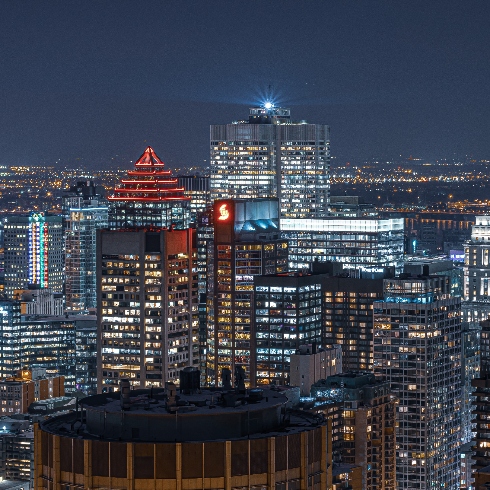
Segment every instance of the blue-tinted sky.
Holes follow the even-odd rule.
[[[79,161],[94,167],[109,165],[113,156],[124,162],[136,159],[150,143],[170,168],[202,162],[208,158],[209,125],[247,117],[248,110],[272,85],[278,104],[291,107],[293,118],[331,125],[332,154],[342,161],[411,154],[430,158],[472,155],[490,158],[490,1],[395,1],[299,0],[101,1],[28,1],[0,0],[0,164],[30,164]]]

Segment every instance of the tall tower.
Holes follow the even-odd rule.
[[[194,229],[178,230],[160,230],[133,229],[116,231],[102,230],[98,231],[97,255],[98,311],[98,392],[111,392],[118,389],[119,379],[127,377],[135,388],[160,387],[167,381],[178,381],[180,371],[186,367],[197,367],[199,359],[197,278],[195,236]]]
[[[8,216],[4,222],[5,278],[5,294],[12,299],[15,289],[27,289],[29,284],[35,284],[42,288],[48,287],[57,292],[63,292],[64,244],[63,237],[62,216],[52,216],[36,212],[26,216]]]
[[[107,197],[110,203],[109,218],[109,227],[114,230],[141,226],[148,227],[174,227],[180,229],[188,228],[191,219],[190,210],[190,197],[184,196],[184,187],[178,187],[178,178],[172,178],[172,172],[164,169],[164,162],[159,158],[151,147],[147,147],[145,151],[135,163],[135,169],[128,171],[127,179],[122,179],[119,185],[115,187],[113,194]]]
[[[207,296],[207,306],[208,348],[207,352],[208,382],[217,386],[221,379],[221,372],[225,368],[234,373],[236,368],[243,368],[245,372],[245,383],[249,384],[251,377],[250,371],[252,342],[251,335],[253,313],[253,284],[254,276],[287,272],[287,241],[279,238],[278,199],[257,199],[249,201],[237,200],[215,201],[214,210],[214,239],[212,251],[214,266]]]
[[[64,194],[63,199],[66,255],[65,253],[65,288],[66,310],[72,312],[82,312],[96,307],[96,229],[106,228],[108,224],[108,206],[97,192],[97,188],[91,183],[80,182],[75,186],[71,187],[69,191]]]
[[[328,216],[329,198],[330,142],[329,127],[325,125],[309,124],[304,121],[297,123],[291,121],[289,109],[277,108],[272,103],[267,103],[262,107],[251,108],[248,121],[240,121],[224,125],[212,125],[210,130],[211,202],[217,199],[225,199],[278,198],[280,203],[280,218],[320,218]]]
[[[476,223],[472,226],[471,239],[465,243],[464,284],[464,320],[476,325],[485,320],[490,316],[490,216],[476,216]]]
[[[374,373],[383,376],[390,382],[391,390],[399,400],[398,415],[396,480],[399,489],[418,489],[441,488],[456,490],[460,488],[461,415],[462,405],[461,328],[461,311],[460,298],[451,296],[449,277],[436,275],[411,277],[407,276],[384,280],[384,300],[374,302]]]

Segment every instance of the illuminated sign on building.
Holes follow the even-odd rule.
[[[230,215],[230,213],[228,209],[228,204],[226,203],[219,206],[219,215],[218,220],[223,221],[225,221],[229,219]]]

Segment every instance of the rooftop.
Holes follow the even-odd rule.
[[[101,394],[85,398],[80,403],[84,413],[74,412],[64,416],[54,417],[41,423],[42,430],[60,435],[82,438],[127,441],[147,441],[162,442],[228,440],[263,436],[264,433],[279,432],[288,432],[317,426],[324,422],[318,418],[305,413],[291,412],[286,416],[288,400],[284,393],[276,390],[257,389],[244,392],[203,390],[194,394],[172,394],[163,389],[135,390],[129,392],[129,399],[122,400],[120,393]]]

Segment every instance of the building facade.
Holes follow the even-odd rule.
[[[310,396],[312,385],[322,379],[326,379],[331,376],[342,373],[342,351],[340,345],[332,345],[328,347],[316,349],[316,346],[306,344],[301,346],[290,358],[290,384],[291,386],[300,388],[300,396]]]
[[[42,288],[50,288],[57,292],[63,292],[64,270],[64,247],[62,217],[46,215],[42,213],[32,213],[28,216],[7,216],[4,222],[4,257],[5,279],[5,294],[12,299],[15,289],[27,289],[30,284],[35,284]]]
[[[73,192],[64,196],[65,232],[65,244],[66,248],[65,261],[65,290],[66,310],[70,312],[85,312],[89,309],[96,309],[96,229],[106,228],[108,224],[108,207],[99,195],[84,196],[82,192]]]
[[[457,490],[460,484],[460,454],[462,442],[462,392],[461,299],[450,294],[450,279],[446,276],[421,276],[414,277],[406,276],[384,280],[384,299],[374,303],[374,373],[386,377],[399,402],[397,414],[398,418],[396,478],[399,489],[444,488]]]
[[[282,274],[282,275],[254,276],[254,309],[252,319],[251,383],[256,386],[272,384],[283,385],[290,385],[290,365],[291,357],[303,344],[313,344],[320,347],[322,342],[322,282],[320,276],[308,275],[303,276]]]
[[[289,241],[289,270],[300,270],[309,269],[312,262],[327,262],[331,261],[342,263],[344,269],[354,270],[364,277],[379,273],[384,267],[394,267],[397,274],[403,272],[404,238],[404,228],[402,219],[383,219],[366,217],[362,218],[295,219],[281,219],[281,236]]]
[[[15,414],[20,414],[27,413],[30,404],[37,401],[55,397],[64,396],[64,376],[55,376],[51,377],[45,375],[45,370],[33,369],[35,370],[22,370],[14,377],[0,380],[0,416],[11,416]]]
[[[0,299],[0,379],[11,376],[21,368],[20,361],[18,356],[21,314],[20,302],[15,300]]]
[[[210,287],[207,293],[207,308],[208,348],[206,353],[207,363],[207,382],[213,385],[218,385],[221,379],[221,372],[225,368],[234,373],[236,368],[245,370],[245,381],[248,386],[251,379],[250,371],[252,350],[253,286],[254,276],[287,272],[287,242],[279,238],[277,200],[259,199],[250,201],[238,200],[214,201],[214,236],[211,253],[214,264],[213,274],[208,283]]]
[[[329,127],[324,125],[310,124],[304,122],[296,123],[291,120],[289,109],[277,108],[270,102],[261,107],[250,108],[249,120],[223,125],[212,125],[210,131],[210,158],[211,176],[210,180],[211,202],[218,199],[235,199],[278,198],[280,205],[280,216],[286,218],[319,218],[327,216],[329,203],[330,139]]]
[[[159,230],[153,231],[130,229],[122,231],[103,230],[98,232],[98,252],[97,273],[98,295],[98,344],[97,348],[98,392],[110,392],[118,388],[119,378],[129,378],[134,387],[159,387],[168,380],[178,380],[179,372],[186,367],[197,367],[199,361],[197,259],[194,230]]]
[[[190,206],[191,222],[196,223],[199,215],[207,210],[211,204],[209,182],[210,184],[210,179],[209,175],[178,175],[177,180],[178,186],[184,188],[184,195],[190,198]]]
[[[323,295],[322,302],[323,314],[322,345],[337,344],[342,345],[342,364],[344,372],[353,371],[372,371],[373,367],[373,308],[374,302],[383,298],[383,279],[366,279],[348,277],[344,274],[326,278],[323,282]],[[389,274],[390,270],[388,268],[385,275]]]
[[[125,391],[122,405],[118,393],[109,393],[85,398],[82,402],[85,415],[81,423],[78,412],[43,420],[35,429],[35,489],[63,490],[68,486],[84,488],[124,488],[138,490],[150,488],[214,489],[255,488],[323,489],[331,488],[331,450],[329,426],[319,418],[306,413],[299,417],[286,409],[287,397],[277,392],[266,390],[255,393],[254,404],[242,404],[245,396],[231,393],[229,399],[218,399],[213,392],[204,390],[199,394],[190,395],[180,394],[180,401],[189,403],[186,407],[175,405],[175,384],[167,388],[167,397],[162,389]],[[281,413],[288,413],[286,421]]]
[[[345,373],[331,376],[314,384],[311,390],[311,397],[320,402],[336,404],[339,408],[341,420],[340,430],[342,434],[339,447],[339,457],[343,464],[358,465],[362,467],[362,489],[367,490],[396,490],[397,486],[395,470],[396,452],[396,400],[391,392],[389,382],[378,379],[371,373]]]
[[[478,325],[480,322],[488,319],[490,315],[490,289],[489,285],[490,277],[490,216],[476,216],[476,223],[472,225],[471,234],[471,239],[465,242],[464,247],[465,256],[464,269],[464,288],[463,297],[465,304],[465,321]]]

